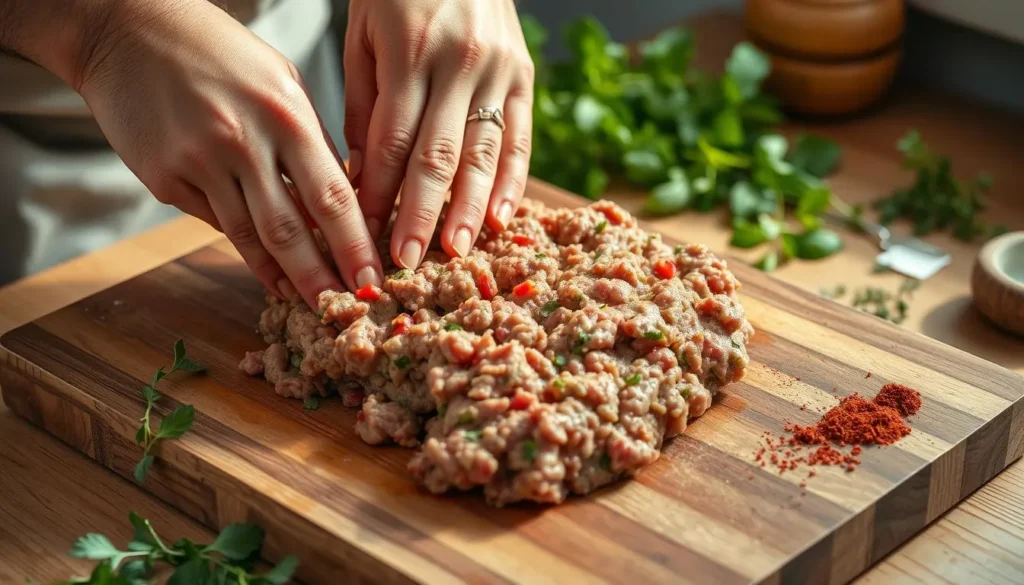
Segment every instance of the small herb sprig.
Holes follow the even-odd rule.
[[[988,225],[976,216],[987,207],[986,195],[992,184],[992,177],[985,173],[979,174],[973,181],[965,182],[954,177],[949,157],[933,153],[918,131],[912,129],[896,146],[904,156],[903,167],[916,173],[915,182],[910,187],[898,189],[888,196],[875,201],[873,205],[879,214],[879,223],[889,226],[894,220],[902,218],[912,222],[914,235],[920,236],[949,229],[955,238],[969,242],[980,236],[986,239],[1007,231],[1005,227]]]
[[[920,281],[913,279],[907,279],[900,285],[895,293],[876,287],[864,287],[854,292],[851,301],[853,307],[890,321],[896,324],[900,324],[906,319],[909,308],[909,301],[913,291],[919,287]],[[847,293],[846,285],[839,285],[832,289],[822,289],[819,293],[823,297],[839,300]]]
[[[262,574],[252,573],[261,551],[264,539],[264,530],[258,526],[249,524],[234,524],[227,526],[211,544],[198,544],[184,537],[168,545],[158,535],[149,521],[132,512],[128,516],[134,530],[133,540],[121,551],[105,535],[90,532],[75,541],[69,554],[75,558],[99,561],[89,577],[75,578],[50,585],[152,585],[157,582],[151,578],[160,564],[174,568],[165,585],[282,585],[289,583],[298,565],[298,559],[293,556],[285,557],[272,569]]]
[[[187,355],[183,340],[179,339],[174,345],[173,354],[173,362],[168,371],[163,366],[156,371],[150,383],[143,387],[142,392],[146,405],[136,436],[136,442],[143,447],[143,456],[134,469],[134,476],[137,482],[143,483],[154,460],[151,451],[160,440],[178,438],[190,430],[194,422],[194,407],[190,405],[180,405],[162,419],[156,433],[151,429],[151,417],[153,406],[163,397],[155,389],[160,380],[177,371],[192,373],[198,373],[205,370],[204,366]]]

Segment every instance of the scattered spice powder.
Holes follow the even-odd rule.
[[[841,400],[839,404],[827,411],[815,425],[807,426],[789,423],[783,427],[789,436],[775,438],[768,430],[764,434],[764,447],[755,453],[755,460],[764,468],[768,462],[781,473],[797,469],[801,465],[837,465],[852,473],[861,462],[862,445],[891,445],[912,432],[904,418],[917,413],[921,406],[921,397],[917,391],[901,384],[886,384],[872,401],[867,400],[856,393]],[[815,471],[810,469],[807,478],[814,477]],[[800,483],[801,489],[807,485],[805,480]]]

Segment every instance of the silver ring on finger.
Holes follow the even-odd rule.
[[[491,121],[498,125],[498,126],[503,133],[506,126],[504,120],[502,110],[498,107],[490,106],[488,107],[481,107],[467,117],[467,122],[480,121]]]

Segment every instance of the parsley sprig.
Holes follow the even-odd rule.
[[[136,436],[136,442],[143,447],[143,456],[134,468],[134,476],[137,482],[143,483],[154,460],[152,453],[154,446],[163,440],[179,438],[192,428],[195,413],[193,405],[180,405],[162,419],[158,428],[154,433],[151,423],[152,408],[163,396],[157,392],[156,386],[164,378],[175,372],[199,373],[205,370],[205,366],[188,356],[183,340],[179,339],[174,345],[173,354],[173,362],[168,370],[162,367],[155,372],[150,383],[143,387],[142,392],[146,405]]]
[[[612,175],[622,176],[633,186],[651,190],[643,208],[646,215],[668,215],[687,210],[707,211],[728,206],[734,233],[732,245],[744,248],[763,247],[766,251],[755,266],[768,271],[792,258],[811,259],[827,257],[843,248],[838,234],[822,226],[823,213],[831,207],[845,209],[822,179],[839,165],[842,151],[834,141],[818,136],[800,136],[793,147],[775,129],[783,117],[773,98],[761,92],[761,84],[770,71],[769,58],[749,43],[736,44],[721,76],[710,76],[691,67],[694,45],[690,31],[673,27],[639,46],[636,60],[625,46],[612,41],[604,27],[593,18],[582,18],[567,28],[565,37],[571,60],[549,64],[542,53],[549,34],[535,19],[522,18],[524,34],[536,69],[531,175],[591,198],[602,195]]]
[[[169,545],[159,537],[150,521],[131,511],[128,517],[134,529],[133,539],[124,550],[118,549],[105,535],[90,532],[75,541],[69,553],[72,557],[99,561],[89,576],[62,581],[51,585],[151,585],[155,583],[152,577],[160,564],[174,567],[166,585],[282,585],[289,583],[298,565],[298,559],[293,556],[285,557],[269,571],[259,574],[253,572],[264,542],[264,530],[258,526],[249,524],[234,524],[227,526],[211,544],[198,544],[186,538],[182,538]]]
[[[992,176],[982,172],[971,182],[962,181],[953,176],[951,160],[946,156],[933,153],[918,131],[912,129],[896,146],[903,155],[903,167],[915,172],[915,180],[909,187],[897,189],[889,196],[875,201],[874,206],[879,214],[879,223],[889,226],[894,220],[902,218],[911,221],[915,235],[920,236],[949,229],[957,239],[970,242],[980,237],[993,237],[1006,231],[1006,227],[988,225],[977,216],[987,205],[986,196],[992,184]]]

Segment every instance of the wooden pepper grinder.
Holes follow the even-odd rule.
[[[905,25],[904,0],[747,0],[746,27],[751,40],[771,57],[772,71],[765,88],[779,98],[787,109],[798,113],[814,115],[841,115],[854,113],[879,102],[892,83],[901,57],[900,39]]]

